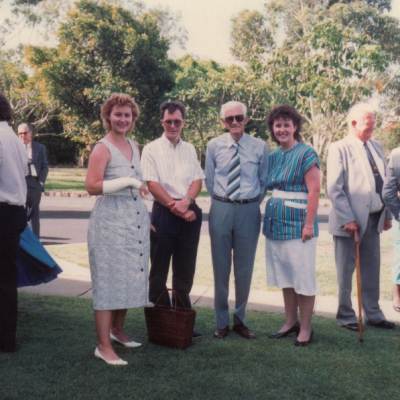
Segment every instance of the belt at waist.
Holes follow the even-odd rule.
[[[302,200],[307,200],[308,196],[308,193],[300,192],[296,192],[282,191],[274,189],[272,192],[272,197],[275,198],[291,199],[291,200],[295,199]]]
[[[14,205],[4,202],[0,202],[0,207],[20,207],[24,208],[24,206],[22,205]]]
[[[224,202],[235,204],[246,204],[254,202],[259,201],[259,196],[249,199],[240,199],[232,200],[226,197],[222,197],[215,195],[213,195],[213,199]]]
[[[181,198],[173,198],[173,200],[178,201],[184,200]],[[189,204],[196,204],[196,202],[194,199],[192,203]]]
[[[199,207],[196,203],[195,200],[193,203],[189,204],[189,205],[188,209],[191,210],[199,209]],[[163,205],[159,202],[156,200],[153,201],[153,206],[157,204],[158,205],[164,208],[168,211],[170,212],[171,211],[170,208]],[[173,200],[177,200],[179,199],[175,199]]]
[[[32,178],[37,179],[39,178],[36,176],[30,175],[25,176],[26,179],[34,179]]]
[[[139,194],[139,190],[137,189],[129,188],[125,188],[118,191],[112,193],[108,193],[102,196],[118,196],[122,195],[123,196],[138,196]]]

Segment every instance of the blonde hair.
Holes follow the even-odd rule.
[[[111,128],[109,117],[115,105],[122,106],[126,106],[130,107],[132,111],[133,121],[132,125],[129,131],[132,131],[134,127],[134,122],[139,118],[140,112],[138,106],[132,97],[126,94],[122,93],[113,93],[104,103],[101,107],[101,116],[103,123],[104,129],[110,130]]]

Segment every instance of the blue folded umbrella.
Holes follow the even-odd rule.
[[[55,279],[62,270],[50,255],[36,236],[28,226],[27,226],[20,237],[20,241],[17,253],[18,281],[18,287],[33,286],[49,282]]]

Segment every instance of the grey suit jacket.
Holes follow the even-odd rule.
[[[398,192],[400,189],[400,148],[398,148],[393,150],[390,156],[387,173],[384,185],[383,192],[383,198],[386,205],[392,213],[395,219],[399,221],[400,207],[400,200],[398,196]]]
[[[340,140],[331,144],[328,151],[327,168],[327,193],[332,205],[329,217],[329,232],[334,236],[352,236],[343,229],[344,225],[355,220],[360,226],[359,234],[361,239],[366,231],[370,209],[370,198],[371,186],[366,172],[364,163],[357,158],[356,155],[358,150],[352,140],[348,136]],[[383,161],[386,174],[387,166],[382,145],[371,138],[370,141],[379,156]],[[385,207],[381,216],[378,227],[378,232],[381,233],[383,229],[384,220],[392,218],[389,210]]]
[[[43,185],[42,189],[44,190],[44,186],[48,173],[48,163],[46,153],[46,147],[39,143],[32,141],[32,160],[38,175],[39,180]]]

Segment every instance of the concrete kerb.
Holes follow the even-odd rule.
[[[19,291],[25,293],[34,293],[46,295],[57,295],[84,298],[92,298],[92,287],[90,273],[89,269],[77,265],[61,259],[55,259],[63,270],[56,280],[49,283],[35,286],[20,288]],[[247,308],[249,310],[284,313],[283,299],[281,291],[273,291],[251,290]],[[195,306],[212,308],[214,304],[214,288],[206,286],[197,285],[192,288],[191,295],[192,304]],[[314,312],[317,315],[334,318],[336,314],[337,302],[337,297],[333,296],[317,296]],[[380,301],[381,307],[387,319],[391,321],[400,322],[400,314],[395,312],[390,301]],[[231,309],[234,309],[235,299],[234,290],[231,289],[228,300]],[[352,299],[354,308],[357,306],[357,297]]]
[[[41,209],[45,210],[46,208],[50,208],[56,210],[70,211],[74,210],[85,211],[91,211],[95,203],[97,196],[92,196],[81,194],[73,193],[47,192],[52,194],[42,195],[41,205]],[[330,200],[321,200],[318,212],[319,222],[327,222],[327,218],[330,210]],[[203,220],[208,222],[208,216],[211,205],[211,198],[198,198],[196,201],[203,212]],[[146,206],[150,214],[152,209],[153,201],[145,200]],[[260,206],[260,210],[263,216],[266,202],[265,199]]]

